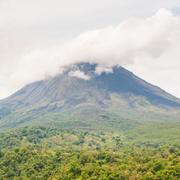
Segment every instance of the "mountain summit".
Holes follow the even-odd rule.
[[[84,63],[78,63],[65,67],[62,72],[55,76],[29,84],[9,97],[1,101],[0,102],[0,128],[23,126],[30,123],[56,123],[66,127],[74,124],[79,127],[85,126],[87,127],[93,124],[88,119],[99,122],[102,120],[110,120],[114,117],[113,121],[125,119],[131,120],[156,118],[163,119],[167,116],[167,111],[172,112],[180,108],[180,99],[173,96],[158,87],[152,85],[141,79],[122,67],[119,66],[115,66],[111,68],[104,68],[96,64]]]

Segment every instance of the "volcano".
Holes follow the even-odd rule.
[[[120,66],[114,66],[101,71],[99,65],[88,63],[79,63],[64,67],[63,71],[55,76],[47,78],[43,80],[34,82],[27,85],[9,97],[0,101],[0,129],[14,128],[29,125],[39,124],[47,126],[59,126],[63,128],[112,128],[127,129],[132,127],[139,123],[150,121],[157,121],[178,120],[180,107],[180,100],[160,88],[149,83],[138,77],[131,72]]]

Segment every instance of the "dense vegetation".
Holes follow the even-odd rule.
[[[37,127],[27,127],[17,130],[1,133],[0,138],[0,179],[43,179],[55,180],[58,179],[62,180],[75,179],[84,180],[88,179],[95,180],[143,179],[180,179],[180,143],[171,139],[168,141],[163,141],[163,133],[161,137],[159,132],[158,136],[160,140],[150,141],[148,137],[149,132],[142,134],[143,139],[138,140],[137,132],[104,132],[91,130],[64,130],[55,128]],[[174,139],[179,138],[174,135]],[[157,139],[154,136],[153,139]]]

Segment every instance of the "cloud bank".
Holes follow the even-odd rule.
[[[83,72],[78,70],[74,71],[69,72],[69,76],[80,78],[80,79],[89,80],[91,77],[87,75]]]
[[[19,60],[9,69],[8,77],[6,71],[0,73],[0,81],[5,82],[16,88],[20,87],[25,84],[45,77],[45,75],[54,75],[59,72],[59,68],[73,63],[82,62],[99,63],[99,72],[106,71],[110,67],[116,64],[124,66],[134,63],[140,57],[150,58],[154,60],[161,56],[165,52],[175,45],[180,34],[180,18],[169,11],[165,9],[160,9],[156,14],[150,17],[138,18],[132,18],[122,22],[118,25],[87,32],[80,35],[76,38],[69,41],[61,45],[42,50],[38,50],[30,52],[25,52]],[[77,73],[74,75],[84,77],[81,73]]]

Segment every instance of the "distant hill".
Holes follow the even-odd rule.
[[[179,121],[180,104],[180,100],[161,89],[148,83],[122,67],[118,66],[114,66],[111,71],[101,73],[97,72],[98,64],[82,63],[66,66],[63,72],[55,76],[29,84],[14,94],[7,98],[0,101],[0,129],[4,129],[18,127],[35,124],[39,124],[47,126],[59,126],[63,128],[98,128],[121,129],[125,130],[133,127],[141,123],[149,121],[165,121],[169,120]]]

